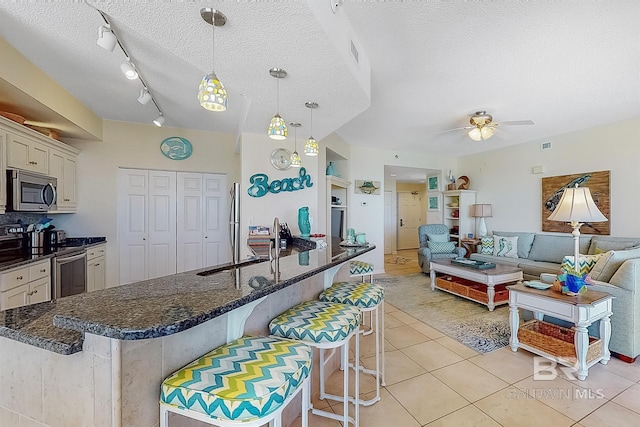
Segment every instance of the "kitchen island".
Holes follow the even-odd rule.
[[[336,244],[321,249],[310,249],[298,240],[295,251],[277,261],[253,262],[192,271],[0,312],[0,380],[4,387],[0,395],[0,425],[17,425],[24,419],[52,427],[93,426],[155,426],[158,421],[158,396],[160,383],[169,374],[213,348],[243,334],[266,334],[269,320],[293,305],[314,298],[333,281],[336,273],[348,277],[348,260],[373,250],[375,246],[343,248]]]

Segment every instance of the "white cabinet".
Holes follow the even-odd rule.
[[[9,270],[0,273],[0,310],[19,307],[39,302],[42,302],[51,300],[50,263],[50,259]]]
[[[104,289],[106,288],[106,244],[101,244],[87,248],[87,292]]]
[[[326,215],[327,225],[326,229],[328,236],[346,238],[347,222],[347,213],[349,198],[349,187],[351,183],[344,179],[334,176],[326,176],[327,194],[328,199],[326,204],[327,206],[327,217]]]
[[[452,190],[444,192],[444,223],[448,226],[451,238],[461,245],[460,240],[467,237],[467,234],[474,233],[475,228],[474,223],[475,219],[472,215],[472,206],[476,200],[476,191],[472,190]]]
[[[7,167],[27,170],[43,174],[49,174],[49,147],[28,136],[9,133],[7,144]]]
[[[120,284],[129,283],[226,262],[230,259],[226,175],[129,169],[121,169],[119,173],[118,196],[118,220]]]
[[[6,178],[7,180],[6,172],[6,132],[0,127],[0,214],[4,214],[6,210],[7,198],[7,185]]]
[[[76,162],[77,154],[64,152],[59,150],[51,149],[49,155],[49,175],[53,177],[57,178],[57,209],[52,213],[61,212],[75,212],[77,207],[76,184]]]

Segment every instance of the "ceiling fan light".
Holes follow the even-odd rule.
[[[288,134],[288,130],[285,122],[279,114],[276,114],[271,120],[268,130],[268,135],[271,139],[278,140],[283,140],[287,138]]]
[[[130,60],[126,60],[128,61],[123,62],[120,67],[122,72],[127,79],[133,80],[137,78],[138,78],[138,74],[136,70],[135,66]]]
[[[482,139],[486,140],[492,137],[494,132],[493,128],[485,126],[486,127],[482,127],[480,131]]]
[[[481,131],[480,129],[476,127],[469,131],[468,135],[472,140],[476,141],[480,141],[482,140],[482,136]]]
[[[317,141],[311,136],[306,140],[304,148],[304,154],[308,156],[318,156],[319,152],[319,149]]]
[[[228,97],[227,99],[227,92],[222,83],[216,76],[215,72],[205,75],[201,81],[198,93],[198,99],[202,107],[210,111],[225,111],[227,108]]]
[[[300,156],[297,151],[294,151],[291,156],[291,166],[294,167],[301,167],[301,160]]]

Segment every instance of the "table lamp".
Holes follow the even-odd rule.
[[[478,225],[478,232],[476,237],[487,236],[487,230],[484,218],[487,217],[492,217],[492,204],[473,204],[473,216],[480,219]]]
[[[568,222],[573,229],[572,234],[574,241],[574,264],[576,268],[579,264],[579,244],[580,228],[583,223],[592,222],[603,222],[608,220],[599,210],[595,204],[588,187],[578,187],[578,183],[574,187],[566,188],[564,191],[558,204],[548,219],[554,221]]]

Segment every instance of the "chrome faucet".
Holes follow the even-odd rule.
[[[280,225],[278,217],[276,217],[275,216],[273,225],[274,239],[274,248],[273,255],[271,249],[270,247],[269,253],[271,260],[276,259],[278,259],[280,254]]]

